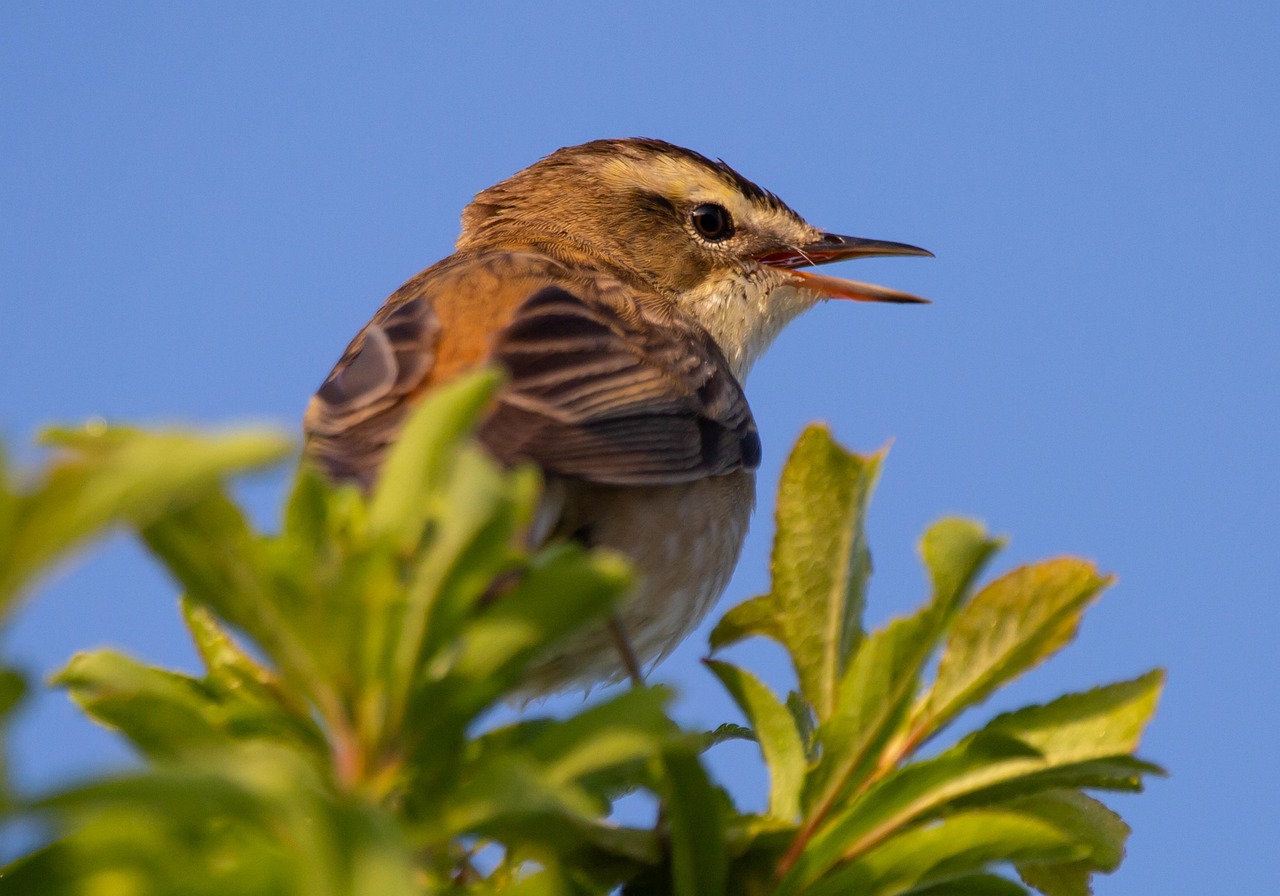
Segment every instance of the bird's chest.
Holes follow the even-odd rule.
[[[558,493],[560,534],[578,536],[591,545],[617,551],[629,558],[637,575],[636,587],[619,610],[619,618],[636,655],[643,664],[665,655],[702,619],[726,587],[740,553],[754,505],[755,473],[741,471],[685,484],[646,488],[602,486],[561,480],[548,491]],[[566,655],[556,658],[562,678],[614,677],[620,665],[616,648],[607,632],[591,630],[566,647]]]

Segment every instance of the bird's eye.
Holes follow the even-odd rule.
[[[708,203],[700,205],[691,211],[691,223],[700,236],[709,241],[716,242],[721,241],[733,236],[734,228],[729,212],[723,206]]]

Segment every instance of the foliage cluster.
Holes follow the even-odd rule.
[[[560,893],[989,896],[1024,893],[1076,896],[1120,863],[1127,827],[1091,793],[1136,790],[1158,768],[1133,756],[1162,684],[1159,672],[996,716],[946,747],[938,742],[960,714],[1070,642],[1084,611],[1110,581],[1083,560],[1057,559],[1022,567],[978,587],[980,572],[1001,545],[974,522],[948,518],[928,528],[920,547],[932,592],[918,611],[871,632],[861,623],[871,565],[862,520],[883,458],[848,454],[817,426],[800,437],[780,483],[770,592],[731,609],[710,636],[713,651],[753,635],[777,640],[792,660],[797,688],[782,698],[746,669],[719,659],[707,662],[748,722],[709,733],[681,730],[668,716],[672,693],[658,686],[615,689],[567,718],[543,717],[535,703],[515,724],[493,725],[490,709],[519,696],[526,672],[548,646],[605,617],[628,590],[629,570],[620,558],[562,543],[528,553],[519,538],[539,499],[535,472],[496,468],[468,437],[497,383],[486,373],[437,391],[414,417],[372,494],[330,485],[304,468],[296,476],[277,535],[257,532],[225,489],[226,476],[277,462],[289,452],[283,439],[254,431],[218,437],[106,428],[52,434],[59,456],[31,482],[0,470],[0,613],[57,557],[114,524],[133,528],[182,589],[181,609],[205,666],[198,676],[157,668],[109,649],[79,654],[55,679],[89,716],[125,736],[146,762],[138,771],[35,795],[0,780],[0,812],[48,826],[47,842],[0,871],[0,894],[127,896],[270,894]],[[770,775],[767,811],[744,813],[707,773],[701,755],[727,736],[757,741]],[[613,801],[636,790],[653,794],[661,808],[654,826],[630,826],[611,818]],[[11,669],[0,674],[0,713],[19,703],[24,679]]]

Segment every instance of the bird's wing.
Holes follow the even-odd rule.
[[[608,485],[657,485],[678,483],[757,467],[761,444],[744,394],[709,335],[689,321],[652,319],[619,284],[603,289],[597,283],[559,275],[565,270],[553,261],[532,277],[527,256],[499,258],[421,275],[393,298],[353,341],[311,401],[304,420],[308,452],[332,478],[371,485],[386,450],[424,389],[477,362],[494,359],[510,372],[478,434],[482,442],[502,462],[532,461],[550,473]],[[474,330],[478,306],[502,323]]]
[[[354,339],[311,400],[303,420],[307,438],[306,451],[335,481],[355,480],[367,488],[372,484],[388,444],[398,435],[415,395],[421,391],[434,368],[441,327],[432,302],[422,295],[401,303],[386,306]]]
[[[744,395],[723,357],[704,331],[689,323],[652,321],[637,308],[585,301],[567,287],[549,286],[528,297],[496,339],[493,355],[510,373],[510,379],[480,431],[481,440],[504,462],[530,458],[548,472],[599,483],[619,485],[658,485],[686,482],[759,466],[760,440]]]

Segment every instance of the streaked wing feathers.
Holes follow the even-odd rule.
[[[704,332],[694,326],[650,323],[643,315],[619,313],[602,304],[589,304],[564,288],[550,286],[529,297],[497,339],[493,355],[511,371],[512,379],[499,397],[499,404],[481,428],[481,439],[503,460],[531,459],[550,472],[600,483],[623,485],[657,485],[690,481],[758,466],[761,446],[745,397],[718,350]]]
[[[356,480],[366,487],[371,485],[388,444],[397,436],[413,395],[423,386],[432,369],[441,328],[428,298],[420,297],[386,308],[356,336],[310,402],[304,417],[308,452],[334,480]]]
[[[441,266],[406,286],[408,298],[393,298],[352,342],[311,401],[304,419],[308,452],[331,477],[371,486],[388,445],[395,439],[412,404],[424,388],[457,370],[458,355],[495,359],[507,368],[511,376],[480,429],[479,438],[501,462],[532,461],[550,473],[603,484],[658,485],[686,482],[759,466],[760,442],[746,399],[717,347],[702,329],[682,318],[655,320],[624,285],[608,277],[564,278],[565,268],[545,257],[501,254]],[[499,332],[466,332],[469,310],[479,307],[514,309]],[[527,270],[517,277],[517,262]]]

